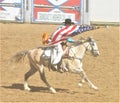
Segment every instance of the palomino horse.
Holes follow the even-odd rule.
[[[83,79],[82,80],[83,83],[84,81],[88,82],[90,86],[94,89],[97,89],[97,87],[92,84],[85,74],[85,73],[82,68],[82,59],[86,51],[89,50],[96,56],[100,54],[99,53],[96,43],[93,38],[89,38],[83,41],[85,42],[83,43],[80,42],[81,40],[73,44],[72,46],[68,47],[69,49],[69,53],[70,53],[69,57],[63,59],[62,65],[63,69],[65,69],[71,72],[77,73],[81,75]],[[28,85],[28,80],[30,76],[31,76],[38,71],[39,71],[40,76],[42,80],[47,86],[51,91],[52,93],[56,93],[56,91],[48,82],[45,76],[44,67],[44,66],[48,66],[49,69],[50,65],[50,60],[45,58],[43,55],[45,50],[44,49],[44,48],[39,47],[41,48],[36,48],[32,50],[24,51],[22,51],[18,53],[11,58],[11,61],[14,63],[16,63],[22,60],[27,54],[27,56],[29,60],[30,66],[30,70],[25,74],[24,79],[24,89],[29,91],[31,90],[29,86]],[[79,83],[79,87],[80,86],[83,84]],[[50,47],[51,49],[54,47]]]

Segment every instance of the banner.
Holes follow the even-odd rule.
[[[66,18],[69,18],[76,23],[80,23],[81,19],[81,13],[80,15],[81,9],[81,5],[80,7],[81,3],[80,0],[73,0],[75,1],[71,0],[33,0],[33,8],[32,15],[33,19],[32,17],[32,22],[50,22],[59,23],[63,22]]]
[[[0,0],[0,20],[17,21],[15,22],[23,22],[23,0]]]

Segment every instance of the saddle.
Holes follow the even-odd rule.
[[[43,58],[48,60],[49,59],[50,60],[52,65],[56,65],[60,63],[61,62],[63,51],[62,53],[63,49],[61,52],[61,48],[58,46],[59,47],[55,46],[54,48],[52,47],[53,48],[47,47],[49,48],[44,48]]]
[[[56,45],[58,46],[52,46],[54,45],[50,46],[46,47],[48,46],[44,47],[41,47],[45,50],[44,51],[43,55],[45,59],[51,59],[51,64],[55,65],[59,63],[60,63],[60,62],[63,56],[64,57],[68,57],[69,55],[69,49],[65,49],[68,47],[67,43],[68,42],[73,43],[75,42],[73,39],[69,38],[68,37],[67,42],[66,42],[61,42],[63,43]]]
[[[44,59],[50,59],[51,57],[51,52],[52,50],[48,48],[46,50],[45,48],[43,55]]]

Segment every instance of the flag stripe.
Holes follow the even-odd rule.
[[[68,28],[69,28],[69,26],[65,26],[67,27],[61,29],[56,32],[58,33],[55,33],[53,38],[52,41],[55,41],[58,36],[60,33]]]
[[[74,32],[75,28],[76,30],[77,25],[75,25],[70,29],[72,30],[70,30],[63,35],[64,36],[71,34],[71,32]]]

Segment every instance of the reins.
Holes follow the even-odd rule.
[[[82,58],[77,57],[76,54],[79,53],[80,49],[80,47],[76,53],[74,53],[75,52],[71,49],[72,53],[73,52],[74,56],[69,56],[69,55],[66,57],[64,57],[72,60],[73,59],[77,59],[81,61],[82,61]],[[78,41],[72,44],[73,45],[68,46],[68,50],[70,50],[71,47],[72,48],[74,46],[82,45],[84,43],[88,41],[83,41],[85,42],[81,41]]]

